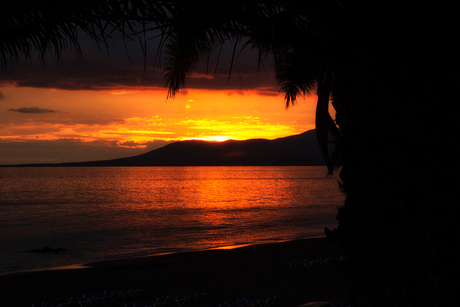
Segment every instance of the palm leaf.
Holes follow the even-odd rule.
[[[315,87],[317,77],[319,73],[319,67],[310,59],[303,54],[294,50],[284,50],[278,49],[276,78],[277,78],[280,91],[285,93],[285,99],[286,107],[288,107],[295,104],[298,96],[303,95],[310,94]]]
[[[98,43],[106,43],[106,39],[111,38],[111,34],[116,31],[122,33],[124,39],[131,39],[132,35],[136,35],[136,25],[140,22],[147,21],[156,23],[166,27],[170,18],[163,9],[167,5],[162,1],[146,2],[139,0],[82,0],[78,1],[64,0],[35,1],[30,0],[11,0],[2,2],[2,9],[0,13],[0,63],[4,66],[18,61],[23,58],[30,59],[35,53],[43,61],[46,53],[53,52],[57,60],[64,51],[73,49],[80,55],[79,34],[82,32],[86,33]]]
[[[169,38],[169,42],[166,47],[166,51],[167,56],[165,60],[166,66],[164,70],[165,74],[166,84],[168,88],[168,97],[174,97],[176,92],[185,85],[186,78],[188,77],[195,68],[197,63],[211,52],[213,48],[214,42],[212,38],[213,36],[206,33],[184,29],[175,33]]]

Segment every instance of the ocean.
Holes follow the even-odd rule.
[[[175,252],[223,248],[240,245],[266,243],[320,236],[324,235],[324,226],[332,229],[337,226],[337,207],[343,205],[344,196],[339,190],[336,177],[327,177],[326,168],[321,166],[272,167],[23,167],[0,168],[0,274],[27,270],[48,268],[113,259]],[[46,253],[30,252],[46,246],[54,249],[61,248],[66,251]]]

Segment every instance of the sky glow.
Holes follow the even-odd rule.
[[[185,87],[173,98],[168,98],[161,69],[151,67],[144,73],[142,61],[127,61],[123,53],[108,56],[101,54],[88,44],[84,61],[68,54],[60,63],[37,64],[27,63],[1,69],[0,74],[0,164],[10,164],[52,162],[67,162],[109,159],[137,155],[163,146],[171,142],[193,139],[221,141],[229,139],[243,140],[257,138],[273,139],[298,134],[314,128],[314,119],[316,95],[298,99],[298,105],[285,109],[284,95],[278,92],[273,70],[268,59],[265,64],[266,72],[257,71],[257,59],[251,51],[243,51],[236,62],[237,69],[228,83],[228,63],[222,60],[214,74],[206,74],[206,68],[200,67],[191,75]]]

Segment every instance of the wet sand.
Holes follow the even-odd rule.
[[[330,265],[311,268],[290,267],[288,262],[308,258],[317,258],[325,256],[339,257],[340,253],[336,245],[330,243],[324,238],[309,239],[249,246],[232,249],[222,249],[115,260],[89,264],[88,268],[23,272],[0,276],[0,306],[30,306],[35,303],[63,298],[80,296],[85,294],[114,289],[130,289],[141,288],[145,290],[134,299],[122,299],[106,304],[99,303],[98,306],[122,306],[129,301],[152,301],[157,297],[181,293],[189,294],[205,292],[210,293],[202,301],[184,305],[189,306],[206,307],[248,296],[260,298],[279,296],[276,306],[296,306],[313,301],[324,301],[335,302],[348,298],[349,283],[344,272]]]

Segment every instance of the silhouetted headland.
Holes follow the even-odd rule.
[[[64,163],[24,164],[13,166],[276,166],[325,165],[316,139],[315,130],[310,130],[301,134],[272,140],[262,139],[254,139],[241,141],[229,140],[222,142],[216,142],[195,140],[181,141],[170,144],[158,149],[137,156],[108,160]]]

